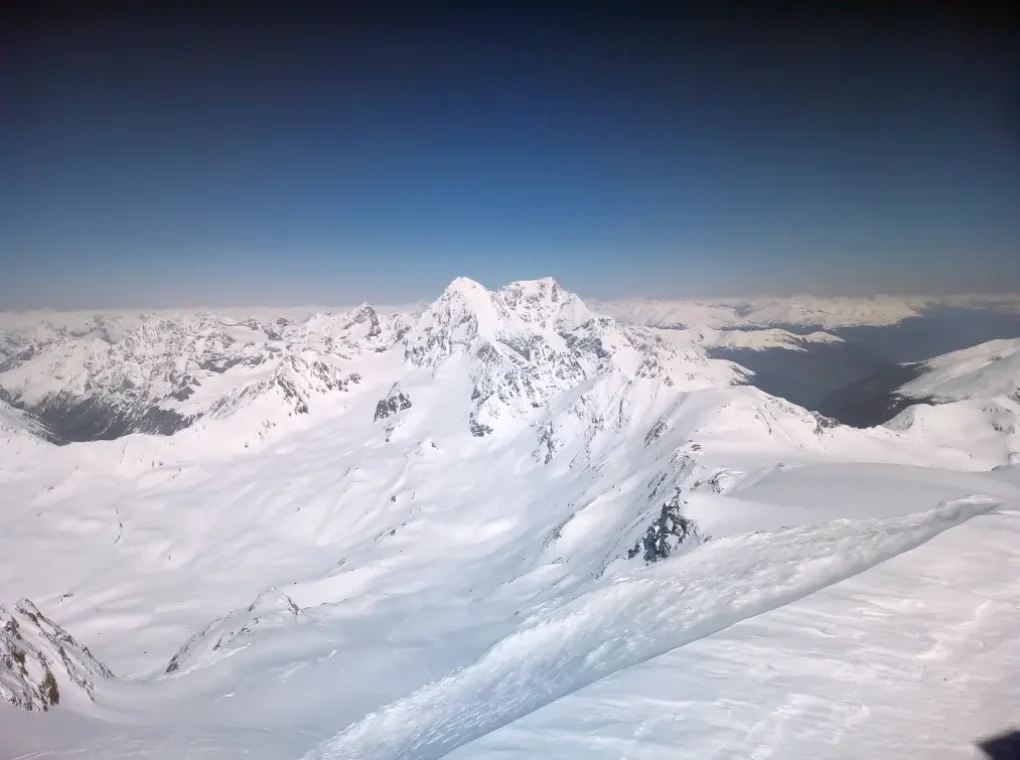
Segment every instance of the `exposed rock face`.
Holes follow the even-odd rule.
[[[469,420],[469,427],[471,432],[474,437],[483,437],[494,432],[490,426],[480,423],[473,417]]]
[[[65,630],[42,614],[28,599],[21,599],[11,611],[0,604],[0,700],[27,711],[45,711],[58,704],[72,692],[77,692],[92,699],[96,679],[110,679],[114,674]]]
[[[394,384],[391,388],[386,397],[378,402],[376,408],[374,418],[375,421],[389,417],[401,411],[411,408],[412,404],[410,398],[399,388],[398,384]]]
[[[816,432],[820,434],[824,430],[828,430],[836,428],[840,425],[839,421],[833,418],[824,416],[817,412],[811,412],[812,417],[816,420],[817,423]]]
[[[658,517],[648,528],[645,534],[628,553],[628,558],[632,559],[641,554],[646,563],[653,563],[667,558],[681,545],[698,541],[699,537],[696,523],[682,514],[682,501],[676,496],[664,504]]]

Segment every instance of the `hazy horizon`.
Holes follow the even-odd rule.
[[[800,299],[867,301],[880,302],[884,300],[919,304],[948,305],[961,305],[967,308],[978,308],[983,304],[1020,306],[1020,291],[929,293],[877,293],[855,294],[801,292],[780,294],[755,293],[712,296],[655,296],[639,293],[602,297],[575,290],[556,278],[549,278],[587,302],[622,302],[633,301],[702,303],[708,305],[739,305],[759,301],[796,301]],[[309,301],[187,302],[168,302],[149,306],[126,304],[69,306],[65,307],[44,306],[16,307],[6,306],[0,309],[0,313],[25,314],[30,313],[97,312],[186,312],[251,310],[255,312],[262,310],[313,312],[317,310],[347,310],[366,305],[379,309],[403,309],[426,306],[436,300],[455,277],[432,292],[409,298],[384,300],[364,298],[342,301]],[[489,291],[494,291],[516,282],[541,280],[548,276],[496,283],[479,282]]]

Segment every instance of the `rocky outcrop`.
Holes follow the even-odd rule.
[[[78,643],[68,632],[45,616],[28,599],[21,599],[11,611],[0,604],[0,700],[27,711],[45,711],[57,705],[72,692],[93,699],[96,680],[113,678],[113,673],[93,656],[86,647]]]
[[[682,545],[695,543],[700,539],[696,524],[682,513],[683,504],[678,495],[663,505],[659,515],[647,529],[645,535],[627,552],[628,560],[641,555],[646,563],[653,563],[667,558]]]
[[[494,432],[492,427],[476,420],[473,415],[469,420],[469,428],[472,436],[481,438]]]
[[[389,417],[412,407],[412,403],[409,397],[400,389],[398,384],[395,383],[388,392],[386,397],[377,403],[374,418],[374,422]]]

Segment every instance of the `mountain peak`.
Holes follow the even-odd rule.
[[[514,289],[535,292],[546,292],[550,293],[556,291],[562,292],[562,288],[554,278],[550,277],[545,277],[533,280],[521,280],[512,282],[505,286],[502,290]]]
[[[467,278],[461,277],[452,281],[437,300],[430,304],[410,328],[403,340],[406,358],[419,365],[432,365],[449,355],[457,347],[468,348],[479,335],[494,336],[506,318],[505,307],[496,301],[491,293],[478,283]]]
[[[456,294],[468,298],[485,297],[489,295],[489,291],[478,282],[466,277],[457,277],[445,288],[443,296],[447,296]]]
[[[532,323],[542,323],[557,331],[570,329],[591,319],[594,315],[577,295],[565,290],[551,276],[536,280],[513,282],[503,288],[495,294],[496,298],[525,322]]]

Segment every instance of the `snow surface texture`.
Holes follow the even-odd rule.
[[[895,743],[899,755],[965,757],[967,745],[1006,725],[1020,672],[1016,614],[1020,483],[1011,434],[951,403],[937,419],[868,430],[847,429],[744,385],[741,368],[661,337],[660,331],[600,316],[550,280],[515,284],[494,292],[460,279],[416,314],[363,309],[344,314],[297,316],[273,339],[262,322],[225,347],[223,319],[130,324],[58,386],[122,403],[172,403],[142,384],[121,392],[117,377],[201,372],[195,420],[171,436],[135,434],[116,439],[53,446],[14,409],[0,445],[0,599],[8,610],[38,609],[47,626],[18,625],[34,656],[31,674],[0,659],[7,692],[38,693],[46,677],[36,663],[48,662],[62,697],[43,714],[0,703],[0,757],[177,758],[242,755],[250,758],[621,757],[819,757],[857,757]],[[665,505],[673,505],[698,527],[651,563],[631,550],[661,522]],[[78,356],[80,336],[64,336],[11,367],[21,397],[43,396],[26,368],[64,366],[55,357]],[[219,372],[198,365],[250,355],[249,339],[270,368],[237,363]],[[835,701],[838,683],[857,684],[847,701]]]
[[[540,613],[523,622],[520,630],[500,641],[475,663],[404,698],[361,720],[306,758],[436,758],[610,674],[638,664],[857,573],[884,560],[915,547],[949,527],[989,509],[989,503],[952,504],[922,515],[858,523],[838,521],[822,528],[805,528],[768,535],[724,539],[689,554],[682,560],[634,575],[621,575],[557,609]]]

